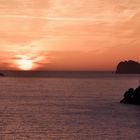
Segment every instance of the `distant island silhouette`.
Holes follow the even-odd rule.
[[[6,76],[2,73],[0,73],[0,77]]]
[[[121,74],[140,74],[140,63],[138,62],[132,61],[134,60],[131,60],[127,61],[121,61],[117,66],[116,73]]]

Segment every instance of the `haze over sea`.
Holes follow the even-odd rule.
[[[124,93],[127,89],[131,87],[136,88],[139,84],[139,79],[140,75],[121,75],[109,73],[84,73],[80,73],[78,76],[74,75],[69,76],[66,74],[62,76],[36,77],[0,77],[0,140],[139,140],[140,138],[140,110],[139,106],[131,105],[120,104],[119,102],[122,98]]]

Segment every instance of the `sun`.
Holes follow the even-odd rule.
[[[19,68],[22,70],[31,70],[33,67],[33,62],[31,60],[27,59],[21,59],[20,61],[19,59],[18,65],[19,63]]]

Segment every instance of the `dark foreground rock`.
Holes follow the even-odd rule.
[[[123,61],[118,64],[116,71],[116,73],[125,74],[140,74],[140,63],[130,60],[128,61]]]
[[[140,86],[138,86],[135,90],[132,88],[131,88],[127,91],[124,93],[124,98],[119,102],[122,103],[131,104],[140,105]]]

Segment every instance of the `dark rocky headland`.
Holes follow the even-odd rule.
[[[127,61],[121,61],[117,66],[116,73],[121,74],[140,74],[140,63],[138,62],[132,61],[134,60],[131,60]]]
[[[120,103],[131,104],[140,105],[140,86],[139,86],[135,89],[131,88],[127,90],[124,94],[124,98],[120,101]]]

